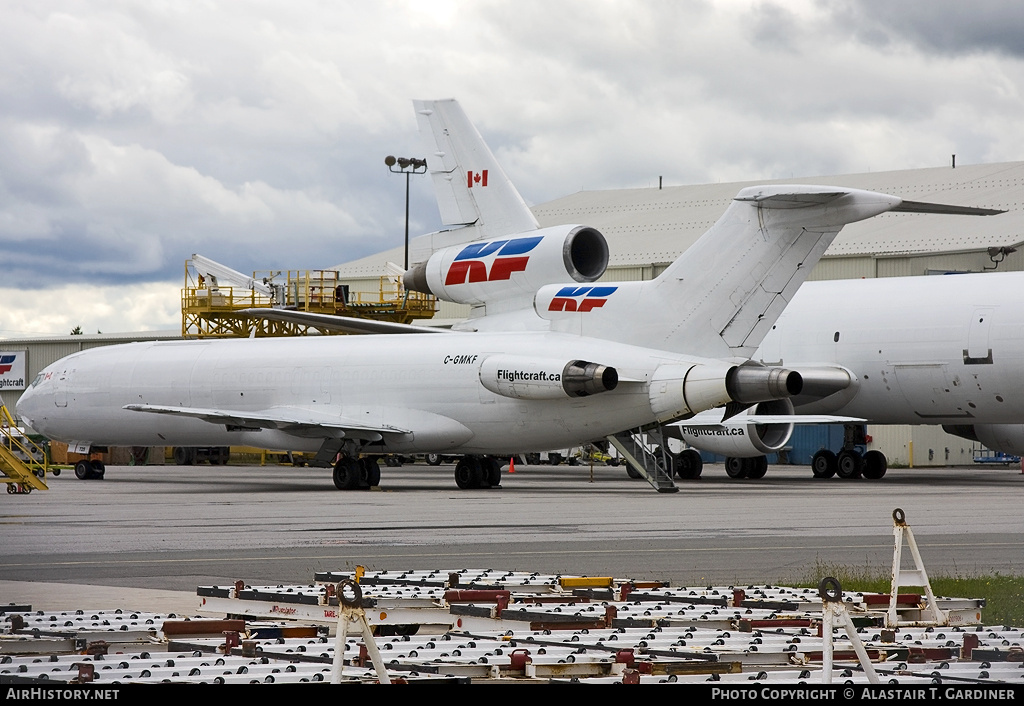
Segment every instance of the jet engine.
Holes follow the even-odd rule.
[[[1024,456],[1024,424],[978,424],[976,425],[943,425],[943,430],[956,436],[981,443],[991,450],[1017,456]]]
[[[793,422],[774,422],[763,424],[748,420],[753,415],[794,415],[794,406],[788,398],[763,402],[719,425],[687,425],[684,421],[679,428],[682,439],[689,445],[702,450],[733,458],[752,458],[779,451],[788,443],[794,428]]]
[[[649,390],[651,407],[658,420],[664,422],[732,403],[748,406],[758,403],[786,399],[799,394],[803,384],[800,373],[782,368],[767,367],[755,364],[730,365],[716,360],[689,365],[669,364],[660,366],[652,376]]]
[[[482,385],[491,392],[514,399],[561,399],[587,396],[616,389],[618,382],[618,374],[615,368],[581,360],[562,361],[510,355],[494,355],[486,358],[481,364],[479,374]]]
[[[590,283],[601,277],[608,265],[609,251],[604,235],[592,228],[578,225],[561,225],[538,230],[506,238],[468,243],[439,250],[425,262],[414,265],[405,273],[404,281],[406,289],[432,294],[446,301],[474,305],[521,296],[532,297],[538,289],[548,284],[571,281]]]

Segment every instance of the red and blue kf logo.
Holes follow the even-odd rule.
[[[525,271],[530,258],[524,255],[534,249],[542,240],[542,236],[476,243],[466,246],[455,258],[447,273],[445,285],[508,280],[514,272]],[[489,270],[484,258],[493,258]]]
[[[17,356],[14,355],[8,355],[4,356],[0,356],[0,375],[6,374],[11,371],[14,362]]]
[[[569,286],[561,288],[556,296],[552,298],[548,310],[557,312],[561,311],[568,312],[588,312],[603,306],[611,294],[616,291],[617,287],[600,286],[588,287],[577,287]]]

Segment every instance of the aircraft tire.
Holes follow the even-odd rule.
[[[337,489],[342,490],[350,490],[358,488],[362,478],[362,470],[359,465],[358,461],[348,458],[341,458],[334,467],[333,476],[333,480]]]
[[[747,473],[747,478],[754,479],[758,479],[762,478],[766,475],[768,468],[768,462],[766,456],[755,457],[757,458],[746,459],[748,468]]]
[[[89,479],[91,476],[91,468],[88,461],[83,460],[76,463],[74,469],[75,475],[77,479],[82,480]]]
[[[858,452],[851,450],[844,450],[838,455],[837,474],[840,478],[847,479],[855,479],[861,477],[864,462],[863,458]]]
[[[686,480],[699,478],[702,472],[703,465],[703,461],[699,453],[693,449],[685,449],[676,455],[675,461],[676,477]]]
[[[497,459],[492,457],[488,457],[482,460],[483,484],[489,487],[500,487],[501,479],[501,465]]]
[[[872,480],[881,479],[885,474],[887,470],[887,460],[885,456],[881,451],[875,450],[871,450],[865,453],[862,473],[863,477]]]
[[[563,459],[562,455],[559,453],[549,453],[548,456],[550,465],[555,466],[562,464]]]
[[[822,449],[815,453],[811,462],[812,473],[815,478],[825,479],[833,477],[836,473],[837,469],[837,458],[834,453],[826,449]]]
[[[746,460],[742,458],[727,457],[725,461],[725,470],[728,476],[733,479],[741,479],[746,478],[749,470],[749,464],[745,463]]]
[[[381,477],[381,470],[377,459],[368,457],[361,460],[362,469],[361,486],[366,489],[376,486],[379,486]]]
[[[425,461],[428,465],[433,466],[437,466],[441,465],[443,459],[440,454],[429,453],[425,455]]]
[[[457,486],[461,489],[476,489],[481,487],[483,473],[481,467],[481,462],[479,458],[471,456],[465,456],[457,463],[455,471],[455,478]]]

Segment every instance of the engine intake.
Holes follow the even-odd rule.
[[[513,297],[532,297],[537,290],[546,285],[571,281],[589,283],[601,277],[607,268],[609,253],[607,242],[600,232],[590,227],[578,225],[563,225],[528,232],[507,238],[467,243],[437,251],[425,262],[414,265],[403,275],[406,289],[432,294],[446,301],[474,305],[507,300]]]

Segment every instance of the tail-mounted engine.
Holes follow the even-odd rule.
[[[698,449],[734,458],[751,458],[777,452],[787,444],[794,428],[793,422],[782,422],[758,423],[749,418],[759,415],[770,415],[775,417],[794,414],[793,404],[788,398],[763,402],[721,424],[688,424],[684,422],[679,425],[681,437],[687,444]]]
[[[531,298],[538,289],[548,284],[570,281],[589,283],[601,277],[608,264],[609,250],[604,236],[597,230],[584,226],[563,225],[546,228],[507,238],[473,242],[436,251],[426,262],[414,265],[405,273],[404,282],[407,289],[432,294],[446,301],[474,305],[486,304],[490,301],[525,296]]]
[[[485,359],[481,365],[479,374],[482,385],[487,389],[502,396],[517,399],[562,399],[587,396],[613,390],[618,386],[618,374],[615,368],[582,360],[569,361],[510,355],[493,355]]]

